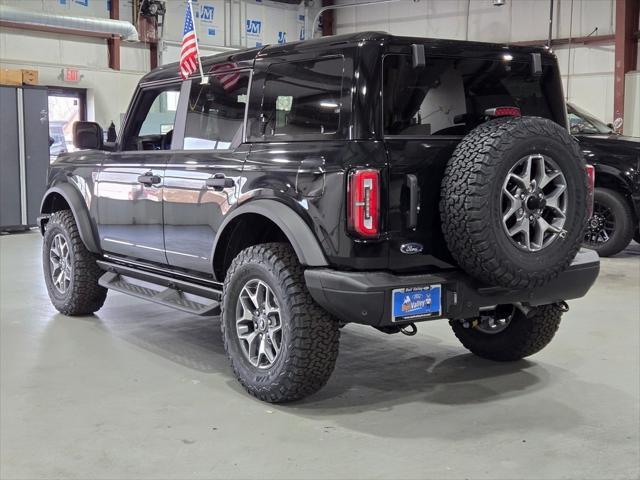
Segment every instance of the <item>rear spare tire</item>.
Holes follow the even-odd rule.
[[[587,214],[587,184],[585,165],[576,142],[565,129],[550,120],[534,117],[491,120],[470,132],[458,145],[447,165],[442,184],[440,209],[443,231],[450,252],[461,267],[475,278],[487,284],[515,288],[539,287],[555,278],[568,267],[580,247],[583,238]]]

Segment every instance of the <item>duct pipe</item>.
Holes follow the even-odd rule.
[[[305,39],[311,39],[315,37],[316,28],[320,17],[325,11],[338,9],[341,8],[356,7],[363,6],[376,5],[388,3],[393,3],[401,1],[409,1],[407,0],[371,0],[373,1],[368,1],[353,3],[327,6],[320,9],[315,16],[312,24],[310,29],[305,27]],[[305,20],[307,18],[305,15]]]
[[[23,10],[3,5],[0,5],[0,21],[22,24],[27,24],[55,28],[60,28],[72,30],[78,30],[79,33],[84,32],[107,34],[118,36],[127,41],[139,41],[137,29],[129,22],[120,20],[95,18],[93,17],[77,17],[40,12]]]

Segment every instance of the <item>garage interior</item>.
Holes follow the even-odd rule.
[[[340,351],[333,376],[320,392],[292,404],[267,404],[249,396],[236,381],[229,366],[220,332],[220,319],[186,314],[111,291],[103,308],[94,315],[71,317],[60,314],[50,303],[42,271],[42,236],[35,226],[46,185],[47,169],[59,154],[73,151],[72,124],[85,119],[100,124],[109,138],[117,136],[139,80],[150,71],[179,60],[187,1],[181,0],[0,0],[0,351],[0,479],[97,478],[102,479],[233,478],[640,479],[640,244],[633,240],[618,254],[602,259],[598,281],[584,298],[572,300],[551,346],[531,357],[509,364],[474,357],[458,343],[446,319],[419,323],[416,336],[385,335],[367,326],[348,324],[341,330]],[[193,0],[201,56],[361,31],[384,31],[396,35],[550,47],[557,56],[566,100],[626,137],[640,137],[640,2],[636,0],[303,0]]]

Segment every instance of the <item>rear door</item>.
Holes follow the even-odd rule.
[[[553,102],[548,102],[549,95],[560,95],[556,105],[563,105],[561,88],[553,78],[554,73],[551,65],[545,63],[542,74],[535,74],[532,70],[529,54],[482,51],[460,52],[460,56],[428,55],[424,67],[414,67],[408,46],[406,52],[385,55],[383,63],[383,119],[385,143],[389,158],[389,265],[396,270],[408,270],[427,267],[449,267],[453,262],[447,248],[441,229],[439,206],[441,183],[446,165],[455,148],[465,134],[486,120],[485,109],[502,106],[519,107],[523,115],[533,115],[564,121],[562,112],[552,112]]]
[[[251,74],[250,70],[238,70],[231,64],[226,68],[216,68],[217,73],[208,77],[208,83],[203,84],[199,78],[187,82],[187,92],[179,110],[184,113],[184,129],[175,140],[175,151],[168,162],[164,179],[164,239],[168,263],[172,266],[185,270],[208,274],[213,272],[212,258],[214,241],[225,216],[236,203],[241,181],[242,169],[249,150],[244,141],[244,125]]]

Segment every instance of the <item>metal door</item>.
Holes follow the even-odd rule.
[[[17,88],[9,87],[0,87],[0,124],[0,147],[2,154],[2,161],[0,161],[0,227],[18,226],[22,223],[21,218],[20,185],[20,173],[18,119]]]
[[[23,87],[24,141],[24,152],[25,156],[24,177],[25,195],[22,196],[26,201],[26,220],[28,225],[36,225],[36,218],[40,212],[40,204],[46,188],[49,162],[49,132],[48,109],[48,96],[47,89],[43,87]]]

